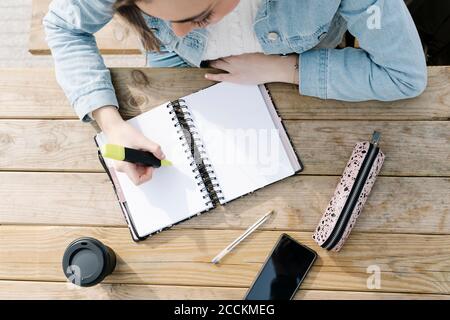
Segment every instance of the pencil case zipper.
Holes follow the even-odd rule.
[[[355,147],[333,196],[313,235],[313,239],[322,247],[328,250],[339,251],[345,242],[354,226],[358,217],[362,210],[378,174],[381,169],[385,157],[378,145],[380,136],[379,132],[375,132],[371,142],[359,142]]]

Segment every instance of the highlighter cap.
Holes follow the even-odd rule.
[[[122,146],[111,144],[107,144],[103,146],[102,147],[102,154],[104,157],[116,160],[123,161],[125,158],[125,148]]]

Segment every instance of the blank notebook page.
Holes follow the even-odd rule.
[[[173,122],[168,109],[165,104],[130,120],[129,123],[139,130],[147,137],[161,145],[163,151],[168,159],[174,164],[170,167],[164,167],[154,170],[153,179],[139,186],[134,185],[125,173],[116,172],[121,187],[137,232],[141,236],[145,236],[208,209],[206,203],[209,199],[204,199],[196,180],[183,146]]]
[[[272,183],[290,176],[295,173],[279,135],[278,130],[274,123],[258,86],[248,86],[225,83],[220,83],[184,98],[197,128],[205,146],[206,152],[212,164],[225,199],[222,203],[227,202]]]

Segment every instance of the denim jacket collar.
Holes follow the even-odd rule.
[[[150,29],[159,40],[161,44],[161,50],[166,50],[175,52],[190,64],[190,65],[199,67],[201,63],[203,54],[207,44],[208,32],[206,29],[196,29],[192,31],[184,37],[177,37],[170,27],[170,22],[144,14],[144,17]]]
[[[322,43],[322,47],[329,47],[336,46],[346,28],[341,16],[336,14],[341,0],[328,0],[329,5],[324,9],[320,19],[310,19],[296,12],[296,7],[290,3],[277,0],[263,0],[257,13],[253,26],[264,53],[269,54],[277,54],[302,53]],[[177,37],[171,29],[169,22],[149,16],[145,16],[147,23],[161,43],[161,49],[176,53],[192,66],[200,67],[208,39],[208,31],[204,29],[196,29],[183,37]],[[327,37],[331,25],[335,31]],[[286,24],[286,21],[297,21],[293,24]],[[306,29],[305,33],[300,34],[298,30]]]
[[[195,29],[185,36],[181,38],[176,36],[170,27],[170,22],[159,19],[148,15],[143,15],[147,23],[150,28],[161,42],[162,49],[175,52],[190,64],[190,65],[199,67],[207,45],[208,37],[208,31],[205,29]],[[273,47],[273,43],[269,46],[266,39],[262,35],[262,34],[266,28],[263,27],[268,17],[268,13],[272,2],[275,2],[279,0],[263,0],[255,18],[254,27],[264,52],[267,53],[271,53],[271,51],[278,51]]]

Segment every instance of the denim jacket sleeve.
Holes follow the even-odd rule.
[[[164,67],[190,67],[189,64],[184,61],[177,53],[168,51],[165,47],[161,45],[159,52],[151,51],[146,51],[146,66],[149,67],[161,68]]]
[[[323,98],[350,101],[376,100],[387,101],[414,97],[420,95],[425,89],[427,81],[427,69],[423,49],[414,23],[403,0],[342,0],[338,11],[347,22],[349,32],[358,39],[361,49],[352,48],[338,49],[322,49],[312,50],[301,54],[300,77],[300,90],[301,94]]]
[[[56,74],[57,79],[80,119],[87,122],[92,120],[88,115],[92,111],[106,105],[119,106],[111,80],[110,72],[106,67],[100,54],[93,34],[99,30],[111,20],[113,15],[113,5],[116,0],[98,0],[94,1],[76,0],[53,0],[50,5],[49,10],[43,21],[46,34],[46,39],[54,57]]]

